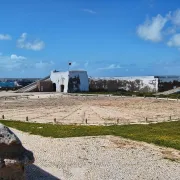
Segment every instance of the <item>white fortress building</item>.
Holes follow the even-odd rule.
[[[79,71],[67,71],[65,72],[51,71],[50,78],[53,84],[53,90],[57,92],[73,93],[74,92],[84,92],[89,91],[89,85],[88,76],[86,71],[81,71],[77,70]]]
[[[180,76],[142,76],[120,77],[88,77],[87,71],[75,70],[68,71],[62,72],[54,70],[56,71],[51,71],[50,75],[44,78],[34,82],[16,91],[19,92],[62,92],[66,93],[85,92],[103,92],[107,91],[112,92],[122,91],[139,92],[161,92],[179,88],[180,86]]]

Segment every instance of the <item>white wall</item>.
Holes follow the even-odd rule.
[[[140,88],[142,89],[147,86],[150,88],[150,91],[156,91],[157,93],[158,89],[158,78],[156,78],[153,76],[135,76],[133,77],[123,77],[119,80],[126,80],[130,81],[141,80],[142,84],[142,86]]]
[[[97,78],[99,77],[95,78],[92,78],[93,81],[104,80],[112,80],[123,81],[127,81],[132,82],[136,80],[140,80],[141,81],[141,85],[139,90],[144,89],[142,88],[148,87],[149,90],[147,91],[157,92],[158,90],[158,78],[156,78],[153,76],[133,76],[131,77],[107,77]],[[126,90],[130,90],[129,88],[129,84],[127,83],[125,83],[124,87],[121,87]]]
[[[56,92],[61,92],[61,85],[64,85],[64,92],[68,92],[68,81],[69,79],[68,75],[69,77],[69,72],[51,72],[50,78],[52,82],[56,84]]]

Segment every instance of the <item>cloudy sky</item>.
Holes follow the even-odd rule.
[[[51,70],[67,71],[68,67],[68,62],[72,62],[71,69],[74,70],[82,69],[87,70],[90,76],[126,76],[159,75],[180,75],[180,0],[84,0],[0,0],[0,77],[40,77],[47,76]]]

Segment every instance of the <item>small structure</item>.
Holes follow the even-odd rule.
[[[64,72],[52,71],[50,77],[51,80],[53,84],[53,91],[60,92],[72,93],[75,92],[84,92],[89,91],[89,85],[88,76],[86,71],[68,71]]]

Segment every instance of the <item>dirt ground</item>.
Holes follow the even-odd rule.
[[[148,121],[159,122],[163,121],[167,121],[171,118],[173,120],[180,118],[180,101],[163,100],[152,98],[123,97],[105,96],[87,96],[65,95],[58,93],[30,93],[26,94],[4,93],[0,93],[0,117],[4,114],[5,119],[20,120],[25,121],[27,116],[30,122],[53,123],[55,118],[58,123],[67,124],[74,123],[83,124],[87,122],[89,124],[94,124],[117,123],[121,124],[134,123],[146,123],[146,117]]]

